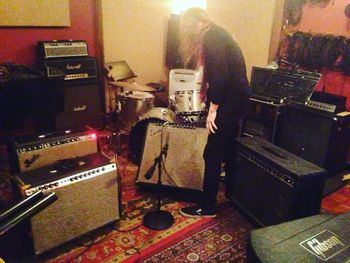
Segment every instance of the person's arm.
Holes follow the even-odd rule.
[[[216,124],[215,123],[216,116],[217,114],[217,110],[219,106],[218,104],[215,104],[211,102],[210,103],[207,119],[206,122],[206,127],[209,133],[215,133],[215,131],[217,128]]]

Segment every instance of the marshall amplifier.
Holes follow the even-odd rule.
[[[234,169],[228,174],[232,175],[228,178],[227,197],[230,199],[258,224],[264,226],[276,224],[295,219],[318,214],[320,210],[323,189],[326,172],[325,170],[282,149],[259,137],[244,137],[237,139],[237,146]]]
[[[93,57],[79,57],[77,58],[63,58],[47,60],[42,60],[42,65],[46,74],[48,78],[64,78],[64,80],[86,79],[93,78],[97,78],[97,72],[96,59]]]
[[[64,57],[75,57],[88,56],[88,49],[87,42],[82,40],[55,40],[53,41],[39,41],[37,46],[38,50],[38,54],[41,59],[61,58]]]
[[[55,193],[58,197],[57,201],[31,218],[30,222],[31,228],[31,234],[33,241],[35,254],[40,254],[48,250],[119,219],[120,217],[119,204],[120,200],[119,196],[116,164],[110,162],[110,160],[99,153],[95,153],[89,155],[57,162],[58,163],[31,171],[19,174],[15,178],[17,183],[17,187],[23,198],[30,196],[40,190],[46,194]]]
[[[137,183],[157,184],[158,180],[158,168],[156,168],[150,179],[145,175],[149,169],[154,163],[154,159],[159,155],[162,145],[168,144],[168,149],[162,171],[162,185],[171,187],[195,190],[203,190],[204,161],[202,155],[207,141],[208,131],[204,128],[200,128],[193,126],[187,126],[171,124],[166,125],[157,123],[149,123],[145,137],[144,147],[140,167],[139,165]]]
[[[59,160],[95,153],[98,151],[97,144],[97,134],[93,131],[86,131],[74,132],[70,130],[60,132],[56,132],[51,134],[45,134],[33,136],[22,137],[9,145],[9,151],[11,170],[15,173],[28,171],[51,164]]]

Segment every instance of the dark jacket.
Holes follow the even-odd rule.
[[[213,24],[204,35],[202,44],[204,60],[204,79],[209,85],[207,93],[208,103],[220,104],[218,112],[223,112],[238,119],[243,116],[249,111],[249,102],[250,90],[249,83],[246,76],[246,68],[245,61],[240,48],[229,33],[223,28]]]

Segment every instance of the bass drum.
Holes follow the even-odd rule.
[[[137,122],[140,116],[145,113],[153,107],[154,96],[151,93],[138,91],[127,91],[126,93],[120,94],[118,98],[121,108],[119,114],[122,124],[122,129],[127,131],[131,130],[133,125]]]
[[[142,156],[143,146],[148,125],[150,122],[163,123],[167,122],[172,123],[177,123],[177,117],[175,113],[167,108],[155,107],[150,110],[141,116],[138,122],[133,126],[131,131],[129,135],[129,146],[135,162],[139,164]]]

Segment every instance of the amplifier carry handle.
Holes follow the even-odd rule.
[[[262,146],[262,148],[272,154],[274,154],[274,155],[286,160],[288,159],[286,156],[281,153],[277,152],[276,150],[271,148],[267,146]]]

